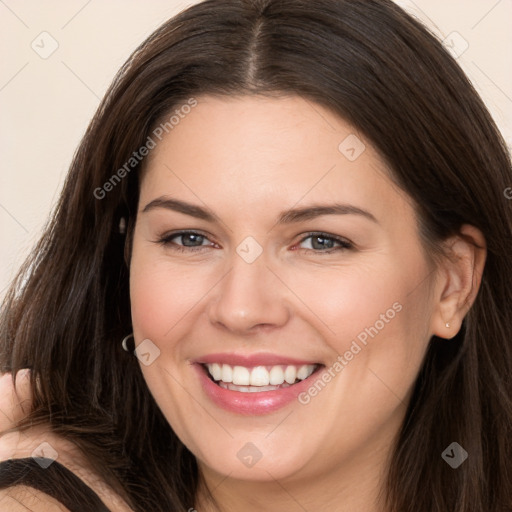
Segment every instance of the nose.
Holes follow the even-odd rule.
[[[234,253],[231,269],[215,288],[215,294],[211,296],[208,312],[210,322],[215,325],[238,335],[284,326],[290,318],[290,303],[287,299],[288,291],[286,287],[267,265],[265,260],[262,256],[252,263],[248,263]]]

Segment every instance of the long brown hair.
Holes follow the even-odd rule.
[[[190,7],[161,26],[135,51],[116,76],[90,124],[74,158],[57,207],[32,255],[26,261],[3,302],[0,331],[2,371],[16,371],[29,366],[40,379],[40,390],[33,381],[34,411],[24,424],[49,421],[54,429],[84,449],[98,473],[138,511],[189,510],[201,482],[195,458],[174,434],[148,390],[135,357],[122,350],[121,341],[131,330],[127,261],[137,208],[141,162],[105,186],[173,110],[202,94],[298,95],[333,110],[365,134],[392,169],[393,179],[414,201],[420,220],[419,228],[430,253],[439,252],[440,243],[466,223],[479,227],[486,239],[488,253],[481,289],[457,336],[449,341],[432,338],[393,455],[385,493],[390,512],[499,512],[512,509],[512,344],[509,330],[512,323],[512,203],[503,192],[512,185],[511,162],[503,139],[472,85],[438,40],[390,0],[208,0]],[[470,454],[456,471],[443,461],[440,453],[455,440]],[[127,235],[118,232],[120,217],[128,218]]]

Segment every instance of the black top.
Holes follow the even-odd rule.
[[[62,504],[71,512],[111,512],[92,489],[73,473],[55,460],[42,457],[27,457],[29,458],[10,459],[0,463],[0,490],[18,485],[28,486],[41,491],[54,498]]]

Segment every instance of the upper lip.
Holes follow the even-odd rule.
[[[198,358],[193,361],[194,363],[203,364],[210,364],[214,363],[223,364],[227,364],[233,366],[242,366],[246,367],[263,366],[292,365],[298,366],[312,364],[319,364],[318,362],[309,360],[302,360],[282,355],[267,353],[246,354],[226,353],[213,353]]]

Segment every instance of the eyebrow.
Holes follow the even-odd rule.
[[[280,213],[276,224],[288,224],[301,222],[325,215],[359,215],[379,225],[379,223],[375,216],[368,211],[350,204],[335,203],[327,205],[315,205],[298,208],[293,208]],[[142,211],[144,213],[159,208],[163,208],[185,214],[195,218],[211,222],[221,222],[219,217],[207,209],[187,202],[163,196],[150,201]]]

